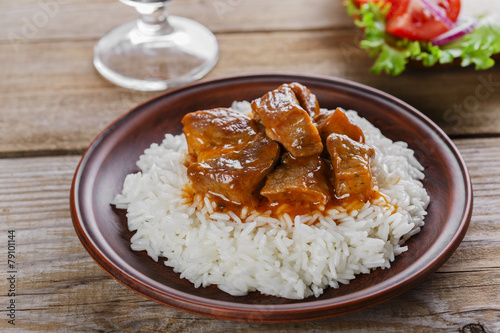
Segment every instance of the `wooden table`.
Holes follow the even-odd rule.
[[[500,332],[500,154],[500,66],[479,73],[472,69],[448,68],[429,70],[411,69],[398,77],[379,76],[368,73],[373,60],[357,47],[359,36],[339,1],[323,0],[177,0],[170,5],[171,13],[196,19],[216,33],[220,45],[221,59],[206,79],[234,74],[274,71],[330,75],[363,83],[393,94],[425,113],[449,134],[464,157],[472,177],[474,192],[474,212],[468,232],[459,248],[447,263],[422,284],[410,291],[385,303],[348,315],[310,322],[275,324],[246,323],[217,320],[178,311],[151,301],[131,291],[110,277],[94,262],[81,245],[74,231],[69,210],[69,190],[74,171],[83,151],[106,125],[136,105],[156,95],[123,89],[106,82],[94,69],[91,61],[94,43],[108,30],[137,16],[133,10],[115,0],[1,0],[0,5],[0,236],[2,259],[0,274],[0,332],[14,328],[8,321],[11,282],[7,263],[9,230],[15,231],[15,328],[22,332],[46,331],[79,332],[161,331],[170,332],[244,332],[267,331],[275,332],[332,331],[361,332],[387,331],[438,332]],[[500,10],[500,2],[464,0],[464,12],[477,13]]]

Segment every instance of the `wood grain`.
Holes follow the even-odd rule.
[[[197,17],[217,32],[221,54],[220,61],[206,79],[229,75],[270,71],[296,72],[336,76],[369,85],[387,92],[409,103],[428,115],[451,135],[500,134],[500,116],[496,106],[500,104],[500,66],[485,72],[477,72],[472,69],[456,70],[452,68],[428,70],[410,69],[398,78],[369,74],[369,69],[373,62],[366,53],[358,47],[359,34],[338,1],[317,0],[312,3],[304,0],[270,1],[261,0],[257,3],[247,0],[236,1],[220,0],[220,4],[233,4],[225,19],[213,14],[215,1],[173,1],[172,11]],[[114,0],[72,1],[60,1],[59,12],[52,17],[29,38],[13,41],[8,38],[9,33],[20,34],[26,19],[32,20],[42,9],[42,2],[26,0],[19,3],[11,2],[0,4],[0,70],[4,79],[0,81],[0,156],[41,155],[47,153],[81,152],[102,129],[121,114],[157,94],[135,92],[116,87],[99,76],[91,64],[93,46],[99,37],[112,27],[131,18],[125,14],[132,10]],[[244,16],[253,17],[245,21]]]
[[[168,8],[171,14],[195,19],[216,33],[270,31],[297,31],[353,27],[353,23],[346,14],[340,0],[218,0],[214,1],[204,0],[178,0],[171,3]],[[0,42],[19,42],[23,43],[43,40],[94,39],[100,38],[103,34],[118,25],[138,17],[135,10],[120,3],[116,0],[4,0],[0,5]],[[462,12],[474,15],[500,11],[500,4],[489,0],[462,0]]]
[[[245,32],[287,30],[295,31],[347,27],[352,27],[353,23],[346,14],[341,1],[317,0],[221,0],[214,1],[201,0],[178,0],[169,5],[168,9],[171,14],[195,19],[217,33]],[[38,2],[34,0],[23,0],[0,4],[0,42],[13,42],[26,43],[47,40],[67,40],[98,39],[105,33],[118,25],[137,18],[138,15],[135,10],[115,0],[47,0]]]
[[[251,332],[263,330],[273,332],[329,331],[362,332],[385,331],[456,332],[468,324],[481,324],[487,333],[499,331],[500,301],[500,233],[495,212],[500,210],[500,169],[492,167],[500,163],[500,138],[455,140],[467,164],[473,181],[475,194],[475,210],[468,232],[463,242],[448,262],[425,282],[408,292],[387,302],[362,311],[344,316],[310,322],[283,324],[240,323],[211,319],[178,311],[148,300],[124,287],[110,277],[93,261],[80,244],[73,230],[68,207],[68,194],[73,173],[79,160],[77,156],[0,159],[0,218],[4,223],[0,224],[1,235],[6,238],[6,230],[15,229],[19,267],[17,328],[30,332],[69,331],[73,332],[126,331],[204,332],[225,331]],[[5,305],[6,295],[1,293],[0,303]],[[5,271],[1,271],[0,279],[5,280]],[[6,327],[6,321],[1,320],[0,327]],[[6,310],[2,307],[2,317]]]
[[[471,69],[441,69],[430,75],[425,71],[411,70],[397,78],[367,74],[372,62],[365,53],[358,49],[346,54],[344,48],[352,42],[355,36],[352,30],[332,31],[321,31],[227,34],[218,36],[221,49],[221,59],[207,79],[228,75],[269,71],[295,72],[328,75],[349,79],[383,90],[409,103],[428,115],[451,135],[500,134],[500,113],[496,111],[500,101],[500,66],[486,72],[476,72]],[[102,129],[120,115],[140,103],[157,94],[135,92],[116,87],[99,76],[91,62],[93,41],[61,41],[56,43],[46,42],[22,44],[18,54],[9,51],[10,46],[0,44],[0,63],[6,80],[0,81],[0,115],[0,156],[15,156],[52,151],[64,151],[81,152]]]

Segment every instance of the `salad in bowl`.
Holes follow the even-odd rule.
[[[349,15],[353,18],[356,25],[363,31],[364,39],[360,42],[360,46],[376,59],[371,71],[378,74],[383,73],[396,76],[402,73],[410,61],[419,62],[426,67],[442,64],[458,63],[463,67],[474,65],[477,70],[490,69],[495,63],[494,57],[500,53],[500,16],[497,12],[477,17],[468,16],[461,13],[461,0],[342,0]]]

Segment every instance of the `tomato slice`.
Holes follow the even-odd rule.
[[[392,3],[391,14],[387,19],[386,31],[398,37],[413,40],[431,40],[446,32],[451,28],[437,16],[431,12],[421,0],[388,0]],[[448,18],[454,24],[457,20],[460,12],[461,4],[461,0],[427,0],[430,2]]]

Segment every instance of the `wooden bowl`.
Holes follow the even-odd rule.
[[[472,192],[470,179],[464,163],[453,143],[434,123],[416,109],[385,93],[357,83],[330,77],[283,74],[257,74],[223,78],[194,84],[165,93],[135,108],[114,122],[99,135],[84,154],[76,171],[72,185],[70,203],[74,227],[84,247],[99,265],[114,278],[131,289],[157,302],[193,313],[224,319],[247,321],[278,322],[308,320],[344,314],[381,303],[416,286],[441,266],[453,253],[465,235],[472,214]],[[378,269],[369,274],[361,274],[349,284],[336,289],[329,288],[318,298],[312,297],[302,300],[292,300],[263,295],[257,292],[236,298],[221,291],[215,286],[197,288],[164,265],[162,260],[155,262],[144,252],[130,250],[130,239],[133,233],[128,230],[124,211],[115,209],[110,203],[117,193],[121,192],[123,180],[127,174],[138,171],[135,161],[152,142],[160,143],[166,133],[178,134],[182,132],[181,118],[188,112],[229,105],[235,100],[252,100],[284,83],[296,81],[305,85],[316,94],[321,106],[329,108],[341,107],[356,110],[381,130],[384,135],[396,141],[406,141],[425,168],[424,185],[432,198],[422,231],[407,242],[409,250],[396,258],[390,269]]]

